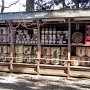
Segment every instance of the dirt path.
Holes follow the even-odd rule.
[[[67,79],[66,77],[62,77],[46,76],[39,76],[35,75],[23,74],[9,74],[5,76],[0,76],[0,90],[90,90],[90,79],[88,79],[82,78],[84,79],[78,78],[73,78]]]

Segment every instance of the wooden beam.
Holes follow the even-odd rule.
[[[68,66],[67,69],[68,78],[70,75],[70,62],[69,61],[71,57],[71,45],[70,47],[71,43],[71,21],[69,17],[68,22],[68,60],[67,65]]]

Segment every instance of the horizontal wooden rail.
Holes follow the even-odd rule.
[[[53,59],[40,58],[24,58],[22,59],[26,59],[39,60],[44,60],[49,61],[47,60],[53,61],[54,60],[59,61],[63,62],[61,61],[70,62],[76,61],[81,62],[90,62],[90,61],[88,61],[82,60],[84,61],[80,60],[69,60],[59,59],[55,59],[51,58]],[[15,58],[13,59],[18,58],[20,57],[0,57],[0,59],[10,59]]]

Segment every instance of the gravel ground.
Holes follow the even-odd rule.
[[[0,90],[90,90],[90,79],[82,78],[71,78],[67,79],[66,77],[62,77],[48,76],[35,75],[23,74],[9,74],[2,76],[1,74],[0,79]]]

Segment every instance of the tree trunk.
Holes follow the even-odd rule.
[[[63,9],[65,9],[65,0],[63,0]]]
[[[26,10],[27,12],[30,11],[34,10],[34,0],[26,0]]]
[[[78,0],[76,2],[76,8],[79,9],[79,5],[80,1]]]
[[[1,0],[2,3],[1,8],[1,13],[3,13],[5,5],[4,7],[4,3],[5,4],[4,0]]]

